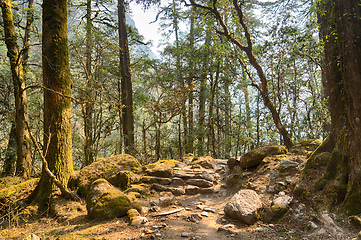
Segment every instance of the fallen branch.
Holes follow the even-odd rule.
[[[167,212],[157,214],[153,215],[150,215],[153,217],[164,216],[179,212],[183,210],[184,210],[184,208],[181,208],[177,209]]]

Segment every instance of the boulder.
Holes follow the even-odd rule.
[[[288,170],[292,168],[295,168],[300,164],[298,163],[297,162],[285,159],[280,160],[279,169],[280,171],[284,171]]]
[[[203,188],[207,188],[213,186],[213,183],[204,179],[190,179],[186,181],[187,184],[200,187]]]
[[[283,146],[267,146],[265,147],[259,148],[248,152],[239,159],[239,163],[241,167],[245,169],[258,166],[262,161],[265,157],[272,155],[278,155],[287,153],[287,149]]]
[[[131,202],[129,198],[121,191],[117,188],[111,185],[107,180],[103,179],[98,179],[91,184],[90,190],[86,198],[86,205],[89,219],[99,219],[97,220],[109,219],[126,215],[128,210],[131,208]]]
[[[200,157],[197,159],[193,159],[193,161],[191,163],[192,166],[194,166],[198,165],[206,169],[215,169],[216,165],[216,163],[212,157],[208,156],[206,157]]]
[[[135,209],[129,209],[127,213],[130,221],[130,225],[134,226],[138,226],[143,225],[148,222],[147,218],[141,216],[139,212]]]
[[[306,155],[311,152],[312,152],[322,144],[322,140],[318,139],[313,139],[309,140],[306,140],[299,143],[293,146],[290,150],[290,152],[297,154],[302,154]]]
[[[180,162],[176,160],[160,160],[156,162],[151,164],[148,164],[145,171],[147,175],[165,178],[173,177],[174,175],[174,170],[173,168]]]
[[[225,206],[224,210],[225,214],[231,218],[239,220],[244,222],[250,225],[256,223],[259,218],[261,207],[262,209],[262,203],[259,196],[255,191],[247,189],[243,189],[235,194]]]
[[[129,186],[132,177],[132,173],[138,174],[142,172],[141,166],[138,160],[131,156],[127,154],[123,154],[100,159],[87,166],[80,170],[76,177],[74,181],[69,184],[73,187],[78,187],[78,192],[81,196],[85,196],[88,194],[91,184],[96,180],[101,178],[105,179],[115,185],[123,189]]]
[[[280,196],[274,199],[271,206],[272,215],[273,215],[272,219],[278,219],[284,216],[284,214],[288,211],[289,207],[290,202],[291,204],[292,199],[293,198],[287,195],[283,195],[285,196]]]
[[[170,178],[166,178],[151,176],[142,176],[139,180],[139,182],[144,183],[157,183],[163,185],[170,185],[168,184],[172,183],[172,179]]]
[[[195,186],[186,186],[185,189],[185,193],[188,195],[195,195],[199,193],[200,191],[199,187]]]

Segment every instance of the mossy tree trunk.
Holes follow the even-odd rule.
[[[331,115],[331,138],[333,138],[334,146],[331,159],[327,167],[325,175],[326,179],[334,180],[334,184],[338,187],[338,201],[342,200],[345,208],[350,214],[361,213],[361,101],[361,24],[361,9],[359,0],[329,0],[323,2],[319,7],[321,12],[326,13],[321,15],[321,34],[325,44],[324,48],[325,54],[325,82],[326,92],[329,97],[329,107]]]
[[[11,129],[9,135],[9,139],[7,147],[5,154],[5,157],[3,167],[2,175],[5,176],[10,176],[14,175],[15,171],[16,157],[17,142],[16,141],[16,125],[14,121],[11,126]]]
[[[1,0],[0,5],[2,9],[2,15],[4,24],[5,40],[8,52],[7,54],[9,58],[10,62],[14,87],[14,92],[16,113],[15,117],[16,125],[17,158],[16,167],[16,174],[26,178],[30,177],[32,168],[31,163],[31,141],[29,132],[26,126],[26,122],[28,119],[27,98],[25,88],[25,80],[21,60],[22,56],[19,50],[13,19],[11,0]]]
[[[71,124],[71,89],[72,83],[70,78],[67,37],[67,0],[43,0],[43,26],[42,49],[44,96],[44,155],[48,164],[49,169],[62,184],[66,188],[70,176],[73,172],[72,153]],[[46,171],[43,165],[42,175],[38,185],[34,193],[36,201],[42,205],[48,203],[55,185]]]
[[[92,66],[92,21],[91,17],[92,7],[91,0],[88,0],[87,3],[86,26],[86,50],[85,54],[86,64],[85,69],[86,75],[85,92],[86,96],[85,109],[83,110],[84,126],[85,141],[84,146],[84,152],[85,158],[84,163],[86,166],[91,164],[95,160],[94,141],[94,135],[93,133],[94,129],[93,125],[94,105],[94,101],[92,91],[93,93]]]
[[[124,141],[125,153],[132,155],[136,154],[135,153],[134,130],[134,123],[133,100],[132,81],[131,74],[130,61],[128,45],[127,34],[127,30],[125,12],[125,7],[124,0],[118,0],[118,21],[119,41],[120,63],[121,87],[122,113],[122,124]]]

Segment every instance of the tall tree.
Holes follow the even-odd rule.
[[[319,6],[321,25],[321,35],[324,41],[325,65],[325,82],[326,92],[329,97],[329,107],[331,115],[331,132],[330,139],[334,144],[331,158],[324,177],[332,181],[334,186],[343,190],[338,191],[338,201],[343,201],[344,207],[352,214],[357,214],[361,212],[361,139],[360,133],[361,129],[361,51],[361,44],[360,40],[361,36],[361,6],[359,0],[328,0],[322,2]]]
[[[91,17],[92,9],[92,1],[88,0],[86,6],[86,41],[85,62],[86,60],[85,66],[86,78],[85,89],[85,93],[87,97],[85,104],[84,114],[84,131],[85,135],[84,154],[85,159],[84,164],[87,165],[91,164],[94,160],[95,156],[94,150],[93,125],[94,103],[94,100],[92,96],[92,80],[92,21],[92,15]]]
[[[11,0],[1,0],[0,5],[2,9],[2,13],[4,25],[5,39],[8,51],[8,55],[10,62],[14,87],[15,104],[16,112],[15,118],[16,124],[17,159],[16,170],[16,174],[28,178],[31,174],[31,141],[29,133],[25,123],[28,121],[28,117],[27,98],[25,88],[25,80],[21,60],[22,56],[19,50],[13,19]]]
[[[281,120],[280,116],[274,104],[270,99],[266,76],[264,71],[262,67],[256,57],[254,53],[253,42],[249,28],[246,22],[244,13],[243,9],[244,7],[245,1],[232,0],[232,4],[237,17],[237,20],[241,26],[243,30],[244,36],[246,43],[242,43],[241,39],[234,33],[230,29],[223,17],[218,8],[218,4],[217,0],[213,1],[211,7],[199,4],[195,0],[190,0],[192,5],[204,9],[213,15],[213,16],[218,22],[221,28],[216,31],[225,37],[240,50],[245,53],[249,61],[249,62],[256,71],[260,81],[260,85],[253,81],[252,85],[254,85],[260,93],[262,97],[264,104],[270,111],[275,125],[283,139],[284,144],[287,148],[291,148],[293,144],[291,137],[289,133]]]
[[[64,188],[66,187],[70,176],[73,172],[72,151],[71,124],[71,89],[72,83],[70,77],[68,51],[67,0],[43,0],[43,18],[42,52],[44,95],[44,154],[49,169],[54,175]],[[43,163],[42,175],[38,185],[32,195],[41,205],[49,202],[53,190],[54,182]]]
[[[127,34],[127,30],[125,10],[125,4],[124,0],[118,0],[118,20],[119,42],[120,65],[121,85],[122,114],[122,127],[123,131],[125,152],[131,155],[135,155],[134,128],[134,122],[133,101],[132,80],[129,54]]]

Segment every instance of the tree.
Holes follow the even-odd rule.
[[[84,119],[84,130],[85,136],[84,153],[85,157],[84,164],[87,165],[91,164],[95,160],[93,128],[94,100],[92,96],[92,85],[93,87],[92,80],[92,21],[92,15],[91,17],[92,9],[92,4],[91,0],[88,0],[86,6],[87,6],[86,11],[86,46],[85,59],[86,57],[85,64],[86,79],[85,86],[85,93],[87,97],[84,111],[83,115]]]
[[[70,176],[73,172],[72,151],[71,124],[71,89],[72,83],[70,79],[67,36],[68,29],[67,24],[67,0],[43,0],[43,26],[42,49],[44,96],[44,154],[49,169],[43,164],[42,174],[38,185],[30,197],[31,200],[34,196],[36,201],[42,205],[48,203],[53,190],[54,182],[47,170],[51,171],[64,188],[66,188]]]
[[[324,62],[325,80],[325,89],[329,99],[329,107],[331,115],[331,133],[327,142],[333,145],[332,155],[327,167],[324,178],[331,181],[331,186],[335,187],[337,195],[336,201],[343,202],[344,207],[348,210],[350,214],[357,214],[361,212],[361,139],[360,133],[361,129],[361,51],[361,21],[360,23],[361,12],[360,1],[356,0],[328,0],[319,4],[319,13],[321,24],[321,35],[324,42],[325,64]]]
[[[191,4],[196,7],[201,8],[209,12],[218,22],[221,28],[217,30],[217,33],[226,37],[228,41],[235,45],[238,49],[245,53],[249,61],[249,62],[256,71],[260,81],[260,85],[253,81],[252,85],[256,87],[261,94],[264,104],[270,111],[275,125],[283,139],[284,144],[287,148],[291,148],[293,144],[291,137],[289,133],[281,120],[276,108],[273,102],[271,101],[267,84],[267,79],[264,71],[262,67],[254,54],[253,43],[250,31],[245,19],[243,9],[245,2],[241,1],[233,0],[232,2],[234,10],[237,16],[237,20],[241,26],[243,30],[246,43],[242,43],[241,39],[239,39],[235,33],[231,32],[229,26],[227,26],[227,23],[222,16],[218,8],[218,4],[217,0],[212,1],[211,6],[202,5],[193,0],[190,0]]]
[[[133,101],[132,78],[131,73],[129,52],[128,45],[127,32],[127,28],[125,14],[125,5],[124,0],[118,0],[118,20],[119,42],[120,66],[121,83],[122,117],[122,127],[123,131],[125,152],[131,155],[135,155],[134,128],[134,122]]]
[[[25,88],[25,81],[22,63],[22,54],[19,50],[13,19],[11,0],[1,0],[0,5],[2,9],[2,13],[4,24],[5,40],[8,51],[8,55],[10,62],[14,87],[15,104],[16,112],[15,118],[16,124],[17,159],[16,168],[16,174],[28,178],[31,174],[31,141],[29,131],[26,126],[26,122],[28,119],[27,98]]]

